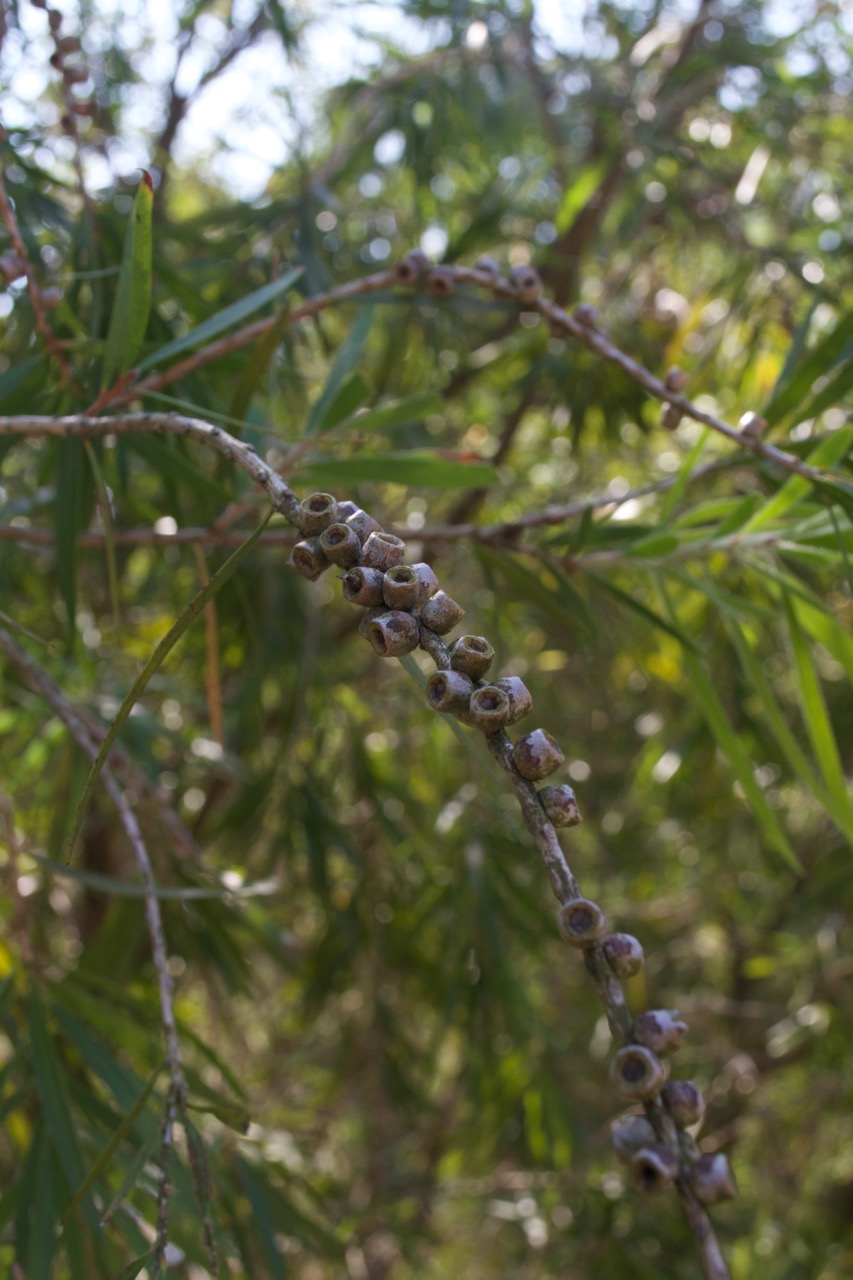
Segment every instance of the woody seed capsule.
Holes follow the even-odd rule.
[[[690,1179],[697,1197],[704,1205],[712,1205],[722,1200],[736,1198],[737,1188],[732,1171],[726,1156],[721,1153],[707,1153],[700,1156],[691,1170]]]
[[[519,773],[529,781],[536,781],[547,777],[563,764],[565,760],[564,754],[552,736],[543,729],[537,729],[519,739],[514,746],[512,753],[515,766]]]
[[[370,628],[373,622],[387,612],[387,609],[381,606],[366,608],[360,620],[358,629],[361,636],[369,640],[370,638]]]
[[[530,266],[517,266],[512,268],[509,273],[509,280],[520,300],[524,302],[533,302],[541,295],[542,284],[539,274]]]
[[[301,531],[307,536],[319,535],[329,526],[338,520],[338,504],[332,495],[324,493],[314,493],[305,498],[300,505],[298,521]]]
[[[430,564],[423,562],[418,562],[411,566],[412,570],[416,576],[418,583],[418,604],[424,602],[434,595],[438,589],[438,579]]]
[[[629,1045],[617,1051],[611,1064],[611,1075],[622,1096],[629,1100],[638,1101],[646,1100],[658,1094],[665,1082],[666,1074],[663,1063],[646,1046],[636,1045]]]
[[[532,696],[523,681],[518,676],[512,676],[499,679],[493,682],[495,687],[501,689],[506,693],[509,700],[510,711],[507,724],[514,724],[528,714],[532,709],[533,704]]]
[[[358,507],[356,510],[346,517],[346,522],[356,533],[363,545],[372,532],[381,531],[381,525],[371,516]]]
[[[572,946],[583,948],[589,946],[603,936],[606,930],[606,921],[604,913],[598,904],[583,898],[578,898],[564,904],[558,914],[558,927],[563,938]]]
[[[394,266],[393,271],[396,282],[404,286],[414,285],[418,280],[431,266],[430,258],[420,249],[412,249]]]
[[[468,706],[468,718],[470,724],[487,734],[495,733],[507,723],[510,712],[509,698],[505,691],[491,684],[473,691]]]
[[[424,604],[420,611],[420,617],[425,627],[439,635],[443,635],[450,631],[461,619],[464,615],[464,609],[447,595],[443,590],[439,590]]]
[[[487,255],[483,255],[477,259],[474,265],[476,269],[491,275],[501,275],[501,266],[495,258]]]
[[[667,1083],[662,1094],[663,1101],[678,1128],[685,1128],[702,1123],[705,1110],[705,1101],[702,1093],[691,1081],[675,1080]]]
[[[658,1055],[665,1055],[679,1049],[688,1029],[687,1024],[680,1019],[677,1010],[655,1010],[642,1013],[635,1021],[635,1037],[638,1042],[645,1045]]]
[[[367,629],[367,636],[377,653],[384,657],[401,657],[413,651],[419,644],[420,632],[417,620],[412,614],[403,611],[393,610],[382,614],[375,618]]]
[[[383,581],[383,592],[385,603],[392,609],[411,609],[418,603],[420,588],[418,578],[411,566],[401,564],[392,567],[385,573]]]
[[[345,523],[334,523],[324,530],[320,536],[320,544],[327,557],[333,564],[346,568],[357,563],[361,555],[361,543],[355,531]]]
[[[363,546],[361,561],[363,565],[378,568],[384,571],[401,563],[405,555],[405,542],[394,535],[383,531],[374,531],[368,537]]]
[[[329,566],[329,562],[320,544],[319,538],[311,537],[300,541],[294,546],[288,563],[302,576],[311,581],[316,580]]]
[[[644,962],[644,951],[638,940],[631,935],[623,933],[611,933],[604,937],[601,944],[604,955],[615,976],[622,979],[630,978],[640,971]]]
[[[430,271],[427,278],[428,287],[431,292],[439,296],[446,296],[453,292],[455,281],[454,273],[450,268],[443,266],[437,266]]]
[[[655,1132],[647,1117],[636,1114],[630,1114],[619,1118],[611,1123],[611,1140],[617,1158],[624,1163],[628,1163],[640,1148],[653,1146],[656,1141]]]
[[[487,671],[494,657],[494,649],[484,637],[469,635],[464,635],[453,642],[449,648],[451,667],[469,676],[474,680],[482,678]]]
[[[473,691],[473,683],[468,676],[452,671],[440,671],[433,674],[426,686],[426,698],[430,706],[435,710],[456,715],[464,714],[467,710],[469,701]]]
[[[567,784],[545,786],[539,792],[539,797],[549,821],[557,828],[571,827],[577,825],[582,821],[573,789]]]
[[[356,566],[347,571],[342,577],[342,586],[344,597],[351,603],[364,607],[382,606],[384,602],[383,584],[384,576],[382,570],[370,567]]]
[[[658,1142],[635,1153],[631,1163],[632,1180],[637,1189],[647,1194],[661,1194],[677,1175],[679,1168],[678,1155],[670,1148]]]

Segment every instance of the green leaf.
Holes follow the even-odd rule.
[[[559,233],[567,231],[590,198],[595,193],[612,164],[610,160],[602,159],[582,169],[564,193],[560,202],[555,219],[555,224]]]
[[[278,298],[290,288],[303,273],[302,266],[289,270],[279,278],[257,289],[239,301],[225,308],[197,326],[181,337],[171,341],[144,359],[138,366],[138,371],[142,373],[223,334]]]
[[[34,1079],[51,1143],[57,1154],[69,1188],[78,1187],[84,1176],[85,1168],[78,1144],[65,1087],[63,1072],[45,1018],[40,998],[35,987],[32,987],[28,1004],[28,1014]]]
[[[151,300],[153,183],[149,173],[145,169],[133,205],[126,235],[119,278],[105,346],[102,387],[111,386],[116,375],[131,367],[141,347],[147,326]]]
[[[224,885],[206,887],[193,885],[177,886],[156,886],[154,897],[163,900],[186,901],[220,900],[234,898],[272,896],[281,892],[281,882],[275,878],[229,888]],[[71,880],[114,897],[143,898],[147,895],[144,886],[135,881],[130,881],[100,873],[86,871],[67,866],[33,850],[30,856],[49,873]]]
[[[153,1256],[155,1249],[154,1245],[143,1253],[139,1255],[116,1276],[116,1280],[136,1280],[145,1266],[147,1262]]]
[[[695,646],[685,631],[677,624],[669,621],[631,594],[619,587],[609,579],[585,567],[580,560],[579,567],[586,577],[615,598],[621,603],[640,615],[645,620],[675,638],[687,649],[694,650]]]
[[[372,303],[362,307],[359,311],[347,338],[340,348],[333,364],[322,392],[312,406],[306,422],[304,435],[310,436],[334,424],[329,420],[339,391],[362,357],[373,323],[375,311]]]
[[[813,491],[813,485],[803,477],[792,474],[781,487],[743,526],[741,532],[745,534],[753,532],[786,514]],[[843,426],[827,436],[810,452],[806,460],[811,467],[831,468],[848,453],[853,443],[853,427]]]
[[[833,331],[827,335],[811,349],[784,385],[775,392],[773,398],[763,411],[763,415],[772,426],[799,408],[808,398],[816,381],[827,374],[843,359],[849,359],[853,342],[853,312],[849,312],[841,318]]]
[[[463,461],[433,453],[414,451],[399,451],[379,454],[361,452],[347,459],[341,458],[309,462],[296,473],[302,483],[318,486],[353,485],[386,482],[422,487],[451,488],[483,487],[497,483],[498,475],[488,463]]]
[[[56,547],[56,568],[61,597],[66,610],[67,634],[70,643],[74,634],[76,622],[76,594],[79,553],[79,534],[87,526],[92,493],[92,474],[87,461],[84,442],[71,438],[62,438],[57,443],[56,498],[54,520]]]
[[[681,466],[675,483],[665,498],[661,510],[661,524],[666,524],[680,501],[692,477],[693,472],[711,434],[710,428],[705,428],[700,433]]]
[[[783,601],[799,683],[799,696],[807,731],[829,792],[838,812],[845,815],[844,830],[853,830],[853,812],[838,748],[818,677],[807,644],[798,624],[795,610],[787,593],[783,593]]]
[[[424,392],[398,401],[361,412],[337,423],[336,430],[341,431],[351,429],[361,432],[381,432],[412,424],[429,416],[443,414],[444,404],[440,396],[432,392]]]
[[[370,397],[371,389],[359,372],[355,372],[345,379],[325,411],[323,428],[324,432],[330,431],[345,421],[350,422],[358,409]]]
[[[72,851],[80,832],[88,805],[109,752],[121,728],[153,675],[157,671],[182,635],[201,613],[209,600],[213,599],[246,557],[263,531],[272,515],[272,510],[248,538],[217,571],[197,594],[156,647],[120,706],[106,733],[100,749],[87,777],[66,847],[66,859],[70,861]]]

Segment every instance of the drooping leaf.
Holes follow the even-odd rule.
[[[132,366],[141,347],[147,327],[151,301],[153,239],[152,234],[153,186],[151,175],[144,169],[132,208],[126,234],[118,283],[105,346],[102,379],[102,387],[111,386],[115,377]]]

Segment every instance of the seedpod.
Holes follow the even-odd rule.
[[[333,564],[346,568],[357,563],[361,556],[361,542],[355,530],[346,524],[338,522],[331,525],[320,534],[320,544],[327,557]]]
[[[354,566],[343,575],[342,586],[344,597],[351,603],[365,607],[384,606],[384,595],[383,591],[384,573],[379,569],[361,566]]]
[[[603,911],[597,903],[583,898],[578,898],[563,904],[558,914],[558,925],[561,935],[570,945],[581,948],[589,946],[603,936],[606,930],[606,919]]]
[[[530,692],[522,680],[517,675],[498,679],[493,682],[494,687],[502,689],[507,695],[510,709],[507,724],[514,724],[532,711],[533,701]]]
[[[468,676],[452,671],[436,671],[430,678],[426,687],[426,698],[430,706],[435,710],[461,716],[466,713],[473,690],[473,683]]]
[[[339,518],[338,505],[336,500],[332,495],[325,493],[314,493],[305,498],[300,505],[298,520],[301,531],[307,536],[319,535],[329,526],[337,522]]]
[[[447,595],[443,590],[439,590],[423,605],[420,611],[420,617],[425,627],[439,635],[443,635],[450,631],[461,619],[464,615],[464,609]]]
[[[493,685],[488,685],[473,691],[468,706],[468,718],[471,725],[488,734],[494,733],[501,729],[508,721],[510,710],[509,698],[505,691]]]
[[[706,1153],[699,1157],[690,1172],[690,1179],[697,1198],[704,1204],[710,1206],[722,1200],[736,1198],[737,1188],[731,1168],[725,1155],[721,1153]]]
[[[406,545],[404,541],[392,534],[379,530],[370,533],[363,545],[361,560],[362,564],[371,567],[375,567],[384,571],[400,564],[404,560]]]
[[[644,962],[644,952],[641,944],[634,936],[623,933],[612,933],[605,936],[601,942],[602,950],[611,970],[620,979],[630,978],[640,971]]]
[[[401,657],[413,651],[418,646],[420,635],[418,623],[412,614],[397,609],[379,614],[367,627],[367,636],[376,652],[382,657]]]
[[[635,1037],[638,1042],[645,1045],[658,1055],[665,1055],[679,1049],[688,1029],[687,1024],[681,1020],[677,1010],[655,1010],[641,1013],[635,1022]]]
[[[288,563],[302,576],[310,581],[314,581],[328,568],[330,563],[321,545],[319,537],[311,537],[300,541],[294,546]]]
[[[455,277],[451,268],[444,266],[437,266],[428,272],[427,284],[430,291],[438,296],[446,296],[453,292],[455,284]]]
[[[421,249],[413,249],[406,253],[404,257],[393,266],[393,273],[397,283],[406,286],[414,285],[425,272],[429,270],[432,264],[427,255]]]
[[[433,596],[438,591],[438,579],[432,567],[427,562],[419,562],[411,566],[417,578],[419,587],[418,604],[423,603]]]
[[[620,1092],[624,1098],[634,1101],[643,1101],[658,1095],[667,1077],[664,1066],[657,1056],[644,1046],[632,1044],[617,1051],[611,1064],[611,1075]]]
[[[618,1159],[624,1163],[629,1163],[639,1149],[654,1145],[656,1141],[656,1134],[649,1120],[644,1115],[630,1114],[619,1118],[611,1123],[611,1141]]]
[[[486,638],[479,636],[465,635],[452,642],[449,651],[452,668],[469,676],[474,680],[481,679],[486,673],[493,660],[495,651]]]
[[[420,584],[417,575],[412,566],[400,564],[392,567],[385,573],[383,581],[383,593],[386,604],[393,609],[411,609],[418,603],[420,592]]]
[[[537,729],[527,734],[516,742],[513,748],[513,760],[518,771],[522,776],[530,781],[538,781],[550,775],[565,762],[565,756],[553,737],[545,729]]]
[[[537,272],[531,267],[525,265],[511,268],[509,275],[509,282],[522,302],[533,302],[540,296],[542,288],[542,282]]]
[[[698,1087],[691,1082],[683,1080],[676,1080],[667,1082],[662,1094],[663,1101],[678,1128],[685,1128],[700,1124],[704,1117],[705,1109],[705,1099]]]
[[[539,792],[539,797],[548,818],[554,827],[561,828],[575,826],[582,821],[573,789],[567,784],[545,786]]]
[[[381,524],[362,509],[358,508],[346,518],[346,522],[357,534],[362,544],[366,542],[371,533],[381,531]]]
[[[679,1162],[677,1154],[671,1148],[659,1143],[655,1143],[636,1152],[631,1162],[632,1179],[637,1189],[647,1194],[661,1194],[677,1175],[679,1170]]]

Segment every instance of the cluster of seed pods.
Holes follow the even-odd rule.
[[[529,690],[519,677],[489,678],[495,650],[483,636],[462,635],[447,644],[443,639],[462,619],[465,610],[441,589],[435,571],[426,563],[405,564],[406,545],[355,504],[319,492],[303,500],[296,520],[303,536],[293,549],[290,565],[310,581],[332,566],[340,568],[344,598],[363,610],[359,630],[381,657],[401,657],[421,646],[439,667],[426,684],[428,705],[487,735],[499,735],[529,714],[533,704]],[[654,1010],[633,1018],[611,1062],[611,1076],[623,1099],[639,1108],[613,1122],[612,1140],[618,1158],[629,1166],[635,1187],[650,1194],[663,1191],[673,1180],[687,1181],[696,1199],[707,1206],[737,1194],[728,1159],[721,1153],[701,1153],[694,1138],[706,1108],[700,1090],[691,1082],[668,1079],[668,1057],[679,1048],[688,1029],[676,1010]],[[608,931],[603,908],[578,894],[562,900],[558,916],[560,935],[573,948],[602,957],[613,981],[635,977],[645,963],[641,943],[630,934]],[[526,783],[540,784],[564,764],[564,753],[546,729],[536,728],[511,743],[511,767]],[[565,783],[540,786],[534,795],[553,828],[572,827],[581,821],[573,789]],[[426,279],[435,292],[443,291],[442,267],[429,268],[423,256],[413,251],[397,267],[403,285]],[[538,294],[538,277],[527,267],[523,279],[507,279],[523,303]]]

